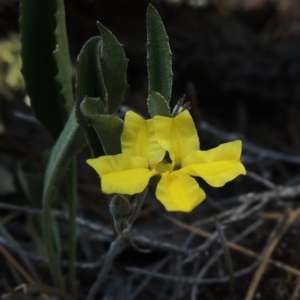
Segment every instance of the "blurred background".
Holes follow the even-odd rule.
[[[273,148],[297,154],[300,148],[299,128],[300,58],[300,2],[296,0],[153,0],[152,4],[158,9],[169,35],[173,59],[174,84],[173,93],[173,104],[185,93],[188,100],[193,102],[195,118],[205,118],[226,129],[238,131],[258,143],[263,143]],[[114,1],[92,0],[66,0],[65,3],[70,49],[75,69],[76,58],[82,46],[88,38],[99,34],[96,25],[97,19],[110,29],[125,47],[126,56],[130,59],[128,74],[128,80],[130,87],[126,96],[126,104],[141,112],[146,111],[147,84],[146,55],[145,45],[146,41],[145,14],[149,1],[118,0]],[[24,83],[18,71],[21,63],[18,53],[20,46],[18,35],[19,3],[15,0],[0,0],[0,87],[2,115],[1,130],[5,129],[5,108],[10,100],[24,92]]]

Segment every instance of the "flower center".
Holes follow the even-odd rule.
[[[172,164],[168,163],[164,158],[162,161],[158,163],[155,167],[155,170],[160,173],[164,173],[169,171],[169,172],[173,171],[173,167]]]

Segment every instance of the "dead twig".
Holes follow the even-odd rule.
[[[209,238],[212,234],[208,232],[203,230],[187,224],[173,217],[167,215],[164,217],[175,225],[185,229],[189,231],[193,232],[198,235],[205,238]],[[229,248],[248,256],[256,258],[260,257],[258,256],[260,255],[256,252],[240,245],[229,241],[227,243]],[[279,261],[271,259],[268,259],[268,263],[273,265],[280,269],[300,277],[300,270],[297,269],[286,264],[282,263]]]
[[[14,219],[18,217],[22,214],[22,212],[16,211],[2,218],[2,219],[0,223],[3,226],[8,223],[12,221]]]
[[[292,155],[279,152],[266,149],[256,145],[248,141],[237,134],[233,133],[227,133],[219,129],[204,121],[201,121],[198,125],[198,129],[209,133],[217,137],[222,140],[227,141],[231,141],[241,139],[243,143],[243,148],[250,153],[254,154],[260,159],[271,159],[283,161],[295,164],[300,164],[300,156],[296,155]]]
[[[145,269],[134,267],[127,267],[126,270],[130,272],[135,272],[140,274],[152,276],[153,278],[160,279],[177,283],[180,281],[185,284],[193,285],[196,284],[207,284],[226,283],[230,280],[229,276],[225,276],[217,278],[203,278],[198,281],[195,277],[179,276],[181,277],[171,275],[154,272]],[[238,278],[250,273],[251,272],[257,267],[258,263],[257,261],[251,265],[247,267],[235,272],[234,275],[235,278]]]
[[[299,300],[300,298],[300,277],[298,277],[296,282],[295,287],[293,291],[293,293],[290,299],[291,300]]]
[[[219,249],[215,254],[216,255],[212,256],[202,268],[200,272],[195,276],[197,278],[197,282],[201,280],[211,267],[224,252],[224,250],[223,249]],[[262,220],[259,220],[255,222],[255,223],[248,227],[248,228],[232,239],[232,242],[236,242],[243,238],[255,230],[260,226],[264,223],[263,222]],[[192,294],[197,294],[197,285],[195,284],[192,289]]]
[[[259,266],[254,275],[249,287],[248,288],[245,298],[245,300],[249,300],[253,299],[256,290],[259,283],[261,279],[272,254],[281,239],[288,229],[300,215],[300,206],[298,209],[292,212],[288,211],[288,215],[282,218],[278,231],[272,242],[271,242],[269,246],[266,250],[263,256]]]
[[[242,220],[258,210],[271,201],[271,200],[281,198],[285,198],[287,199],[294,198],[300,195],[300,185],[290,187],[283,187],[279,189],[260,193],[250,193],[246,195],[242,195],[237,199],[243,203],[243,204],[236,208],[236,210],[227,220],[223,220],[222,223],[227,224],[238,221]],[[255,204],[256,202],[260,202],[256,206],[249,210],[249,207]]]
[[[89,300],[93,300],[96,295],[104,281],[105,281],[107,273],[108,273],[111,267],[111,265],[115,257],[119,251],[120,247],[123,242],[125,238],[126,234],[122,234],[117,236],[116,240],[113,241],[110,245],[110,247],[105,257],[104,263],[100,272],[88,295],[86,299]]]
[[[25,280],[31,284],[36,284],[35,280],[30,276],[27,272],[15,259],[4,247],[0,245],[0,251],[5,257],[14,267],[23,277]],[[41,295],[44,300],[50,300],[50,299],[47,295],[43,294]]]
[[[251,171],[247,170],[247,174],[246,175],[254,180],[259,183],[272,190],[278,189],[278,188],[274,183],[267,179]]]
[[[131,298],[132,300],[136,298],[141,292],[148,284],[152,278],[152,277],[153,276],[149,275],[141,282],[131,294]],[[160,270],[167,262],[169,262],[171,255],[167,255],[166,257],[159,262],[153,267],[152,271],[156,272]]]
[[[0,245],[0,251],[5,257],[15,268],[23,277],[27,282],[31,283],[35,283],[34,279],[30,276],[27,272],[15,259],[4,247]]]

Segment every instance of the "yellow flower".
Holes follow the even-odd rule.
[[[241,141],[236,141],[223,144],[213,149],[206,151],[199,150],[199,141],[193,120],[188,111],[186,110],[173,118],[156,116],[152,119],[145,120],[133,112],[127,112],[124,122],[124,127],[121,138],[122,154],[101,157],[87,160],[87,163],[93,167],[100,177],[103,192],[109,194],[114,193],[134,195],[141,192],[148,186],[150,178],[156,175],[160,176],[156,191],[156,197],[165,207],[169,211],[179,211],[188,212],[204,200],[206,196],[204,191],[200,188],[196,180],[190,176],[199,176],[212,186],[219,187],[232,180],[241,174],[246,174],[245,168],[240,161],[241,151]],[[169,162],[164,158],[169,155]]]

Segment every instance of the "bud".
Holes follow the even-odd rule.
[[[111,199],[109,207],[111,213],[114,220],[114,222],[116,230],[119,234],[123,232],[123,231],[126,227],[126,223],[131,211],[131,204],[129,200],[125,196],[121,195],[116,195]]]

